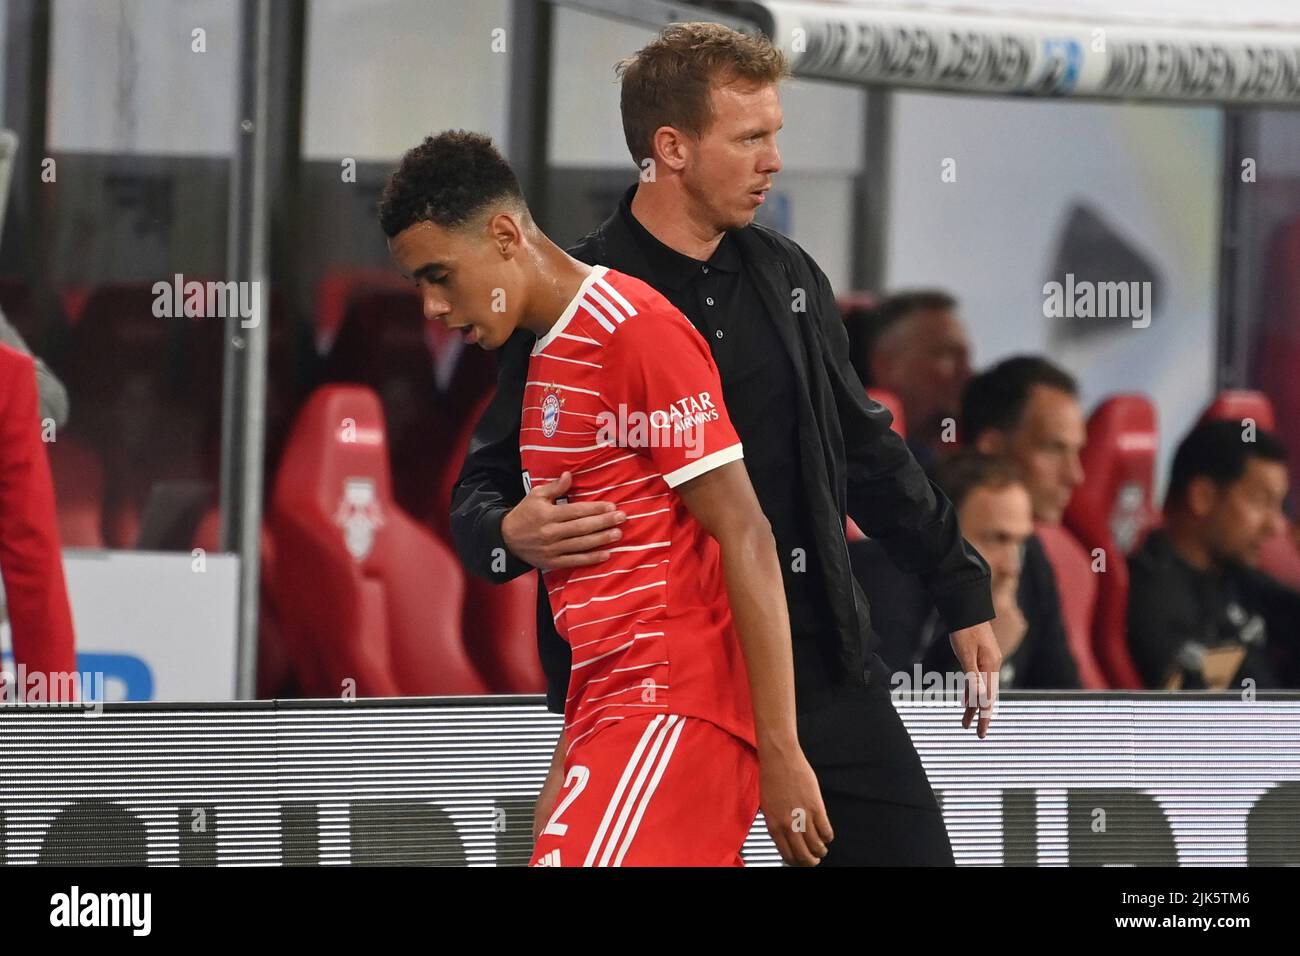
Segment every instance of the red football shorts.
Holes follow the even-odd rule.
[[[578,743],[566,755],[564,782],[550,819],[536,843],[531,866],[744,866],[740,851],[755,819],[759,801],[758,756],[749,744],[701,718],[661,714],[626,718]]]

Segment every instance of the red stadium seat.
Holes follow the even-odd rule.
[[[100,549],[105,546],[103,522],[104,469],[98,455],[89,447],[72,436],[60,436],[54,442],[47,444],[55,490],[61,542],[64,547]]]
[[[465,641],[472,658],[494,693],[541,693],[546,689],[538,655],[536,639],[537,601],[537,577],[529,572],[503,585],[495,585],[473,576],[467,576],[464,607]],[[440,535],[450,543],[449,511],[452,494],[467,452],[472,431],[491,399],[491,394],[483,397],[462,422],[462,429],[440,477],[434,523]]]
[[[458,424],[439,405],[435,369],[425,330],[426,323],[418,295],[410,289],[368,292],[353,300],[324,365],[323,380],[330,383],[348,382],[364,385],[379,395],[387,428],[394,489],[398,504],[418,519],[425,522],[431,517],[438,473]]]
[[[1062,617],[1071,654],[1075,662],[1082,689],[1106,689],[1109,685],[1093,651],[1092,638],[1098,591],[1097,575],[1091,571],[1092,557],[1067,530],[1058,525],[1036,525],[1035,532],[1054,570],[1060,599]]]
[[[150,283],[113,283],[95,288],[87,298],[79,322],[71,329],[65,379],[73,408],[67,432],[96,450],[104,463],[105,536],[109,547],[134,547],[140,514],[155,481],[203,478],[204,466],[198,417],[189,400],[189,366],[185,359],[192,319],[181,317],[159,318],[153,314],[155,296]]]
[[[1153,490],[1158,437],[1154,405],[1145,395],[1122,395],[1108,398],[1092,413],[1087,426],[1087,443],[1081,457],[1085,480],[1076,490],[1065,513],[1064,523],[1090,555],[1100,549],[1105,559],[1105,572],[1097,574],[1097,604],[1093,619],[1093,651],[1111,685],[1116,688],[1139,689],[1143,686],[1127,649],[1127,610],[1128,576],[1126,557],[1140,542],[1142,536],[1154,521]]]
[[[1247,419],[1253,420],[1259,430],[1273,432],[1276,428],[1276,420],[1272,403],[1264,393],[1256,390],[1225,390],[1218,395],[1205,410],[1200,418],[1202,422],[1217,420],[1230,420],[1243,421]]]
[[[391,268],[356,268],[330,271],[321,278],[317,286],[316,301],[315,339],[317,351],[323,355],[329,352],[346,316],[349,307],[358,296],[374,291],[412,291],[412,284]]]
[[[378,399],[369,389],[347,386],[324,386],[309,398],[291,431],[275,483],[270,521],[275,550],[274,598],[287,645],[300,671],[305,695],[337,697],[354,680],[357,695],[388,696],[483,693],[487,688],[471,662],[461,638],[461,610],[464,582],[457,560],[446,546],[393,503],[384,424]]]

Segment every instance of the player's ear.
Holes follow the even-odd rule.
[[[488,227],[489,237],[504,259],[511,259],[520,249],[523,239],[523,222],[519,213],[503,211],[496,214],[489,220]]]

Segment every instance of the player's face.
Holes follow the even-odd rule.
[[[695,140],[682,173],[684,186],[715,229],[721,230],[742,228],[752,221],[782,163],[775,138],[784,121],[776,85],[738,81],[722,86],[715,86],[711,93],[713,120],[707,129]]]
[[[1287,494],[1288,480],[1285,466],[1278,462],[1255,458],[1249,460],[1241,478],[1217,491],[1210,522],[1210,548],[1217,556],[1251,565],[1257,562],[1264,543],[1281,532],[1286,524],[1281,506]]]
[[[1022,484],[1014,483],[1001,488],[976,487],[967,494],[959,510],[959,522],[963,536],[978,550],[990,566],[992,590],[1000,597],[1014,596],[1021,575],[1023,546],[1033,531],[1032,505],[1029,495]]]
[[[490,350],[501,347],[519,324],[522,281],[519,266],[517,225],[508,214],[497,214],[481,224],[471,223],[450,230],[430,222],[417,222],[388,241],[390,254],[399,270],[414,281],[421,296],[425,319],[442,322],[448,329],[460,331],[468,343]]]

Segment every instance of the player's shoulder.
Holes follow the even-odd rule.
[[[592,290],[594,294],[617,293],[614,304],[621,308],[626,317],[624,321],[618,322],[610,338],[611,342],[617,339],[644,341],[655,336],[694,333],[694,328],[680,310],[657,290],[643,280],[613,269],[606,269],[593,283]]]

